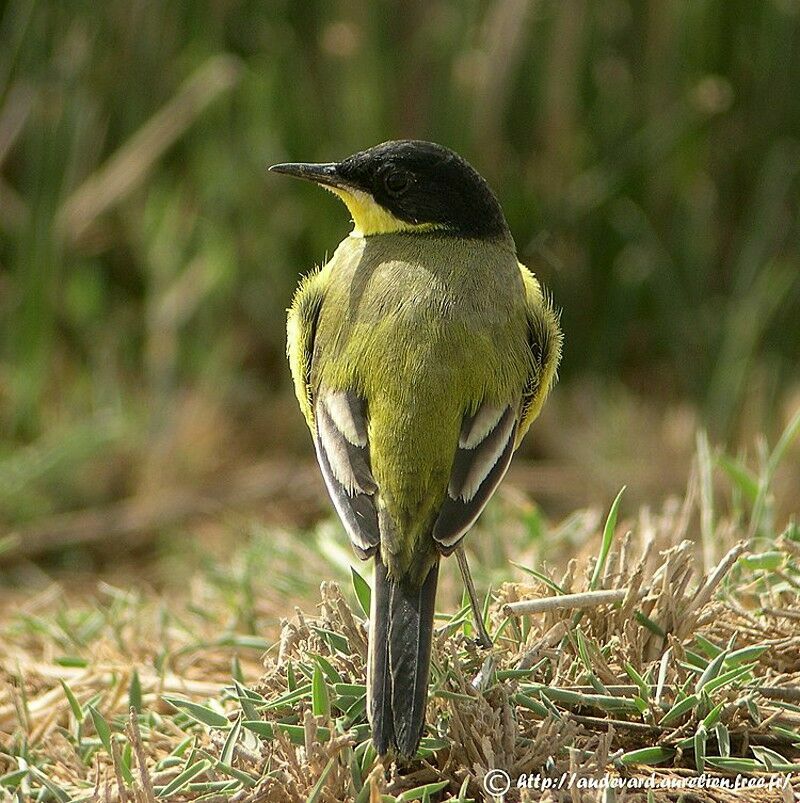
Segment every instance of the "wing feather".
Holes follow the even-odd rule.
[[[377,485],[373,477],[370,463],[365,402],[352,393],[340,391],[315,394],[311,380],[317,323],[327,287],[328,271],[311,272],[300,284],[288,313],[287,330],[287,351],[296,394],[302,412],[314,439],[318,462],[331,499],[357,553],[363,558],[373,555],[381,539],[376,501]]]
[[[321,392],[314,407],[317,434],[315,439],[318,461],[330,496],[352,543],[359,555],[363,558],[373,555],[380,542],[380,528],[376,496],[378,488],[371,470],[367,429],[366,404],[352,392]]]
[[[314,435],[315,427],[311,381],[312,361],[317,324],[327,285],[327,272],[315,271],[304,277],[298,288],[288,311],[287,324],[287,353],[296,396],[302,413],[310,430]]]
[[[452,552],[478,517],[505,474],[515,449],[540,411],[554,381],[560,357],[562,337],[556,313],[549,298],[544,295],[538,281],[530,271],[520,264],[525,289],[528,327],[528,347],[530,354],[530,371],[526,382],[520,390],[519,406],[498,407],[484,402],[473,415],[464,418],[446,496],[433,528],[433,536],[444,554]]]
[[[557,370],[561,355],[562,335],[558,321],[558,316],[549,297],[543,293],[540,284],[533,274],[524,266],[520,264],[526,294],[528,326],[528,343],[531,359],[531,369],[523,393],[516,439],[516,448],[540,412],[546,398],[555,382]]]
[[[465,415],[446,496],[431,533],[444,554],[449,554],[475,522],[505,474],[513,454],[517,424],[515,409],[511,406],[502,408],[499,417],[495,413],[495,409],[484,403],[474,415]],[[493,425],[479,441],[472,435],[477,431],[485,432],[485,421],[495,421]]]

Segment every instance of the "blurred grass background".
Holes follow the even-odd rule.
[[[348,230],[347,213],[325,192],[265,175],[267,164],[288,160],[333,160],[391,137],[439,140],[461,152],[492,182],[503,204],[523,260],[535,269],[562,308],[566,340],[561,383],[525,454],[539,458],[533,488],[565,492],[574,505],[585,504],[589,471],[602,476],[607,490],[646,474],[669,490],[670,431],[685,455],[698,422],[734,450],[761,431],[775,437],[800,399],[800,4],[795,0],[519,0],[423,2],[196,0],[106,2],[7,0],[0,19],[0,524],[6,529],[29,525],[55,514],[162,495],[165,488],[231,484],[232,472],[265,459],[310,459],[311,449],[292,399],[284,356],[284,312],[300,274],[328,255]],[[311,515],[290,493],[286,518]],[[636,457],[615,470],[614,457]],[[525,486],[524,462],[514,476]]]

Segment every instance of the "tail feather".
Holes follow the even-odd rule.
[[[390,583],[387,576],[387,569],[378,552],[375,557],[374,566],[374,586],[371,600],[367,690],[368,696],[368,715],[372,730],[372,740],[378,754],[383,756],[394,741],[393,718],[391,711],[391,680],[389,660],[389,651]]]
[[[369,696],[368,709],[376,752],[384,755],[391,744],[401,756],[411,757],[415,754],[424,728],[430,663],[436,588],[438,576],[438,564],[434,565],[421,585],[390,577],[378,554],[375,561],[375,586],[372,599],[368,692]]]

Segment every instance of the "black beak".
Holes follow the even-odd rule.
[[[346,188],[349,184],[338,175],[336,163],[283,163],[270,166],[270,171],[312,181],[316,183],[332,187]]]

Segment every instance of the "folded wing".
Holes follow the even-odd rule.
[[[330,496],[354,547],[362,559],[373,555],[380,542],[380,533],[376,500],[377,485],[372,474],[368,441],[366,404],[352,391],[329,391],[320,395],[314,406],[316,429],[315,443],[318,461]]]
[[[464,417],[446,496],[432,531],[433,536],[443,554],[451,553],[478,517],[505,474],[513,453],[517,427],[516,410],[511,406],[498,406],[485,403],[473,414]]]

